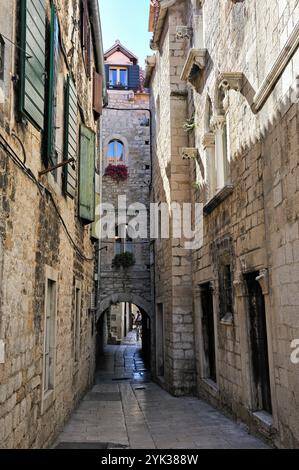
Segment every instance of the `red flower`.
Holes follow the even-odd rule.
[[[128,176],[128,167],[125,165],[117,165],[109,164],[105,171],[104,177],[105,176],[110,177],[118,182],[127,180]]]

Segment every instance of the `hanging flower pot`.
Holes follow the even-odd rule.
[[[104,175],[105,177],[109,177],[118,182],[127,180],[128,178],[128,168],[127,166],[122,164],[120,165],[109,164],[106,169]]]

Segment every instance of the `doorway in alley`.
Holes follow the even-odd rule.
[[[151,336],[150,331],[150,318],[144,310],[137,305],[127,302],[119,302],[109,306],[100,317],[97,323],[96,363],[98,367],[106,345],[134,345],[139,349],[145,364],[150,367]]]
[[[210,282],[201,286],[201,293],[202,315],[202,324],[203,342],[205,358],[205,374],[206,378],[210,379],[216,382],[216,368],[215,337],[214,320],[213,297],[213,293]]]
[[[272,410],[270,383],[267,330],[266,320],[265,303],[264,296],[260,285],[257,280],[259,272],[255,272],[245,275],[247,290],[250,345],[253,382],[253,405],[256,411],[261,410],[265,411],[271,414]]]

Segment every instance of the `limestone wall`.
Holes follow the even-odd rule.
[[[183,45],[176,42],[176,27],[184,22],[184,10],[183,5],[178,5],[173,10],[173,14],[166,20],[159,50],[156,55],[157,64],[152,81],[151,106],[156,117],[155,128],[153,168],[153,181],[152,198],[155,202],[168,204],[171,226],[173,220],[171,209],[171,201],[182,203],[190,201],[190,189],[189,162],[181,160],[179,148],[188,145],[188,137],[182,126],[188,117],[186,85],[180,80],[181,69],[185,59]],[[194,387],[194,346],[192,312],[191,266],[190,252],[183,247],[183,239],[158,239],[155,244],[155,301],[156,313],[159,304],[163,304],[165,334],[164,339],[165,359],[165,375],[161,379],[161,383],[174,393],[178,395],[192,391]]]
[[[145,238],[133,240],[132,249],[135,259],[135,265],[127,270],[113,268],[112,264],[115,254],[115,239],[103,239],[100,246],[108,248],[101,251],[101,262],[99,290],[99,300],[104,301],[120,294],[139,297],[149,304],[151,297],[150,274],[149,212],[149,195],[151,178],[150,125],[149,104],[149,98],[147,94],[138,93],[134,95],[132,91],[113,91],[109,90],[109,107],[103,111],[103,164],[102,187],[102,202],[111,204],[114,209],[115,225],[118,225],[118,199],[120,195],[126,198],[127,208],[136,203],[144,205],[145,211],[145,219],[147,223]],[[117,182],[104,174],[109,162],[107,158],[108,144],[113,139],[119,140],[124,144],[125,152],[124,163],[128,169],[128,180]]]
[[[298,70],[298,49],[293,55],[259,110],[254,109],[254,96],[258,95],[274,64],[286,43],[298,28],[299,2],[295,1],[236,2],[211,0],[203,2],[176,2],[168,11],[156,56],[156,67],[151,78],[151,102],[154,110],[163,79],[168,81],[162,92],[166,117],[161,122],[160,132],[164,139],[156,138],[154,201],[159,200],[163,189],[170,187],[169,174],[176,175],[170,181],[184,179],[187,171],[189,178],[189,198],[194,202],[210,203],[207,189],[210,161],[203,140],[207,132],[213,133],[215,129],[207,125],[208,96],[211,101],[211,117],[219,114],[219,73],[240,71],[243,75],[242,87],[238,91],[231,89],[225,94],[224,109],[228,125],[228,151],[230,179],[233,189],[230,195],[216,203],[204,216],[203,247],[191,254],[192,262],[193,320],[195,345],[198,394],[242,420],[252,429],[259,432],[276,445],[284,447],[298,447],[298,365],[292,363],[290,357],[292,340],[298,337],[298,281],[297,277],[298,209],[298,106],[294,92]],[[266,313],[272,406],[272,416],[256,408],[250,337],[248,295],[245,281],[247,273],[260,273]],[[213,288],[213,300],[217,379],[213,384],[206,374],[202,314],[201,287],[207,283]],[[158,256],[156,279],[157,302],[171,303],[175,297],[175,290],[165,288],[170,275],[174,282],[177,273],[173,267],[166,273],[162,260],[168,258],[168,266],[177,261],[169,250],[169,243],[162,242]],[[230,264],[232,276],[233,302],[233,320],[225,323],[220,318],[222,293],[219,282],[220,260],[224,258]],[[180,78],[189,50],[195,44],[207,49],[204,67],[197,82],[182,82]],[[190,118],[194,112],[195,128],[187,140],[179,136],[182,117]],[[197,160],[179,160],[179,147],[196,147],[199,153]],[[193,33],[184,39],[175,38],[175,25],[193,27]],[[174,147],[169,160],[169,173],[158,170],[170,144]],[[199,3],[203,3],[203,39],[200,31],[198,17]],[[172,109],[175,110],[176,131],[172,133]],[[178,200],[179,192],[169,192],[169,200]],[[169,343],[168,357],[176,352],[174,345]],[[174,85],[181,91],[180,97],[170,91]],[[166,338],[172,334],[172,328],[167,324]],[[176,51],[176,58],[173,62],[172,49]],[[170,377],[166,376],[167,387],[171,382]],[[189,294],[186,290],[182,295],[187,299]],[[180,99],[177,109],[172,105]],[[184,98],[184,86],[189,95]],[[170,314],[175,318],[175,310]]]
[[[50,173],[40,178],[37,173],[43,169],[43,135],[29,123],[19,123],[15,106],[18,90],[18,83],[10,80],[16,71],[17,51],[10,43],[6,42],[5,103],[0,105],[1,124],[0,131],[2,137],[12,149],[7,151],[0,148],[0,339],[5,345],[4,362],[0,364],[0,448],[42,448],[50,445],[83,393],[93,380],[94,362],[94,318],[90,311],[90,301],[93,288],[93,245],[90,238],[90,227],[83,225],[78,216],[77,197],[73,200],[62,195],[60,169],[56,183]],[[69,70],[66,65],[65,57],[61,56],[60,71],[63,77],[72,69],[85,118],[85,124],[96,130],[92,107],[92,82],[86,78],[82,58],[79,30],[72,35],[73,25],[72,16],[77,17],[79,13],[79,1],[57,3],[63,43],[67,52],[75,44],[74,54],[69,55]],[[42,393],[45,311],[45,292],[46,272],[50,267],[57,277],[57,306],[54,385],[51,399],[45,400]],[[16,14],[16,2],[0,1],[1,13],[5,7],[6,14],[0,16],[1,29],[17,43],[19,27]],[[75,365],[73,348],[75,297],[75,282],[81,285],[80,320],[80,348],[79,361]],[[58,216],[54,202],[69,233],[69,237]],[[38,179],[47,191],[35,184]],[[63,117],[63,108],[59,107],[58,114]],[[24,161],[25,156],[27,172],[20,162]],[[15,162],[9,154],[17,156]],[[62,134],[63,128],[56,131]]]

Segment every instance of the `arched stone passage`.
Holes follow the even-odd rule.
[[[135,305],[141,309],[148,315],[151,320],[152,318],[152,314],[151,307],[150,303],[143,298],[137,295],[129,293],[118,293],[106,297],[100,302],[99,307],[97,313],[97,322],[101,316],[111,305],[123,302],[130,303]]]

